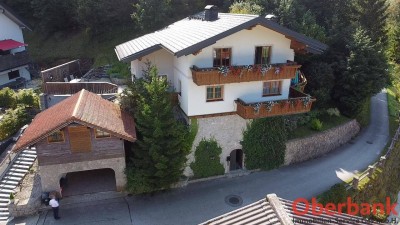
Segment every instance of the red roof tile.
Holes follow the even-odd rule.
[[[17,151],[32,145],[45,138],[53,132],[75,122],[86,126],[105,131],[115,136],[132,142],[136,140],[135,124],[133,118],[126,112],[122,111],[118,105],[108,101],[97,95],[83,89],[79,92],[66,99],[54,106],[38,114],[19,139],[16,144],[13,150]]]

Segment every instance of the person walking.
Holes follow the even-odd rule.
[[[53,211],[54,219],[59,220],[57,219],[61,219],[60,218],[58,214],[59,210],[59,203],[54,195],[52,197],[51,195],[51,200],[49,201],[49,205],[52,207]]]

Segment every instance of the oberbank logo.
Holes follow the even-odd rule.
[[[344,214],[352,215],[353,216],[360,215],[364,217],[367,217],[371,215],[376,215],[380,212],[385,212],[386,215],[393,215],[398,216],[398,213],[395,209],[397,203],[392,204],[390,198],[386,197],[385,203],[376,203],[372,204],[368,203],[360,203],[360,204],[352,202],[352,198],[348,197],[346,202],[336,204],[332,203],[328,203],[325,205],[318,203],[315,197],[313,197],[310,203],[307,199],[303,198],[299,198],[295,200],[292,204],[292,210],[294,214],[300,217],[306,215],[323,216],[323,214],[330,216]],[[357,217],[346,219],[350,221],[334,221],[337,222],[361,222],[352,220],[361,220]],[[304,221],[294,221],[292,222],[306,222]],[[324,219],[321,217],[322,220],[330,220],[328,219]],[[328,221],[319,221],[322,222],[330,222]],[[335,220],[339,220],[336,217]]]

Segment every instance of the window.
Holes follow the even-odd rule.
[[[222,101],[223,99],[223,86],[208,86],[207,89],[207,102],[212,101]]]
[[[20,77],[20,75],[19,70],[15,70],[17,71],[12,71],[8,73],[9,80],[10,80]]]
[[[256,47],[255,50],[255,64],[270,64],[270,57],[271,47],[269,46],[263,46],[259,47]]]
[[[111,137],[111,135],[109,133],[99,130],[96,129],[95,132],[95,137],[98,138],[102,138]]]
[[[280,95],[281,93],[281,81],[272,81],[268,82],[264,82],[263,85],[263,96],[276,95]]]
[[[85,126],[71,126],[67,128],[69,129],[68,130],[70,142],[70,149],[72,153],[84,153],[91,152],[91,129]]]
[[[47,138],[49,143],[64,142],[64,132],[62,131],[57,131],[55,132],[54,132]]]
[[[218,48],[213,50],[213,67],[228,66],[232,65],[231,64],[231,48]]]

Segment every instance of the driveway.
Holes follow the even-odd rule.
[[[351,144],[347,144],[332,152],[320,158],[303,163],[285,167],[270,171],[253,173],[247,176],[222,179],[188,185],[187,187],[149,196],[126,197],[125,199],[118,199],[95,203],[88,206],[77,205],[76,208],[66,209],[61,209],[62,220],[54,221],[49,212],[47,216],[43,215],[37,224],[131,224],[140,225],[185,225],[196,224],[230,211],[240,207],[233,207],[224,202],[227,195],[239,195],[243,201],[242,206],[249,204],[263,198],[270,193],[275,193],[280,197],[293,200],[299,197],[310,198],[326,190],[336,183],[349,178],[358,171],[363,170],[377,159],[389,139],[387,102],[385,93],[381,93],[372,98],[371,113],[371,124]]]

